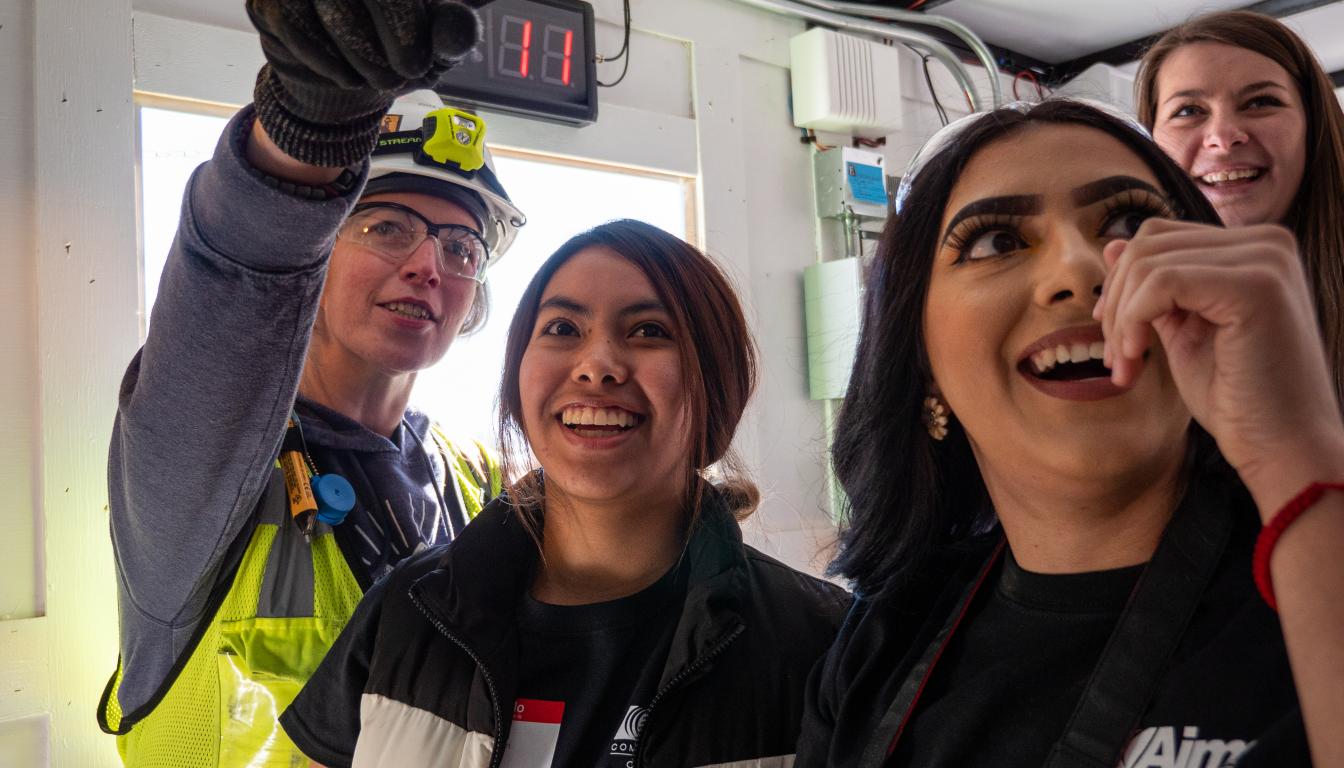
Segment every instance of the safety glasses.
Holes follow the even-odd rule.
[[[403,264],[428,238],[434,242],[441,269],[447,274],[483,283],[490,250],[479,233],[470,227],[456,224],[434,224],[413,208],[393,202],[371,202],[357,205],[338,233],[338,239],[363,247],[394,265]]]

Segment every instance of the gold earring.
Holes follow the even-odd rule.
[[[921,415],[921,420],[932,439],[939,441],[945,439],[948,433],[948,410],[936,395],[931,394],[924,400]]]

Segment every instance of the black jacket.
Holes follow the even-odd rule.
[[[1260,519],[1238,482],[1208,477],[1192,485],[1175,516],[1204,522],[1213,514],[1231,519],[1225,544],[1174,651],[1159,668],[1155,690],[1139,715],[1128,742],[1123,739],[1114,747],[1130,746],[1118,764],[1125,767],[1170,764],[1174,754],[1161,754],[1163,739],[1181,754],[1209,752],[1189,764],[1253,766],[1297,766],[1309,764],[1305,735],[1277,616],[1261,601],[1251,581],[1250,559]],[[884,765],[953,635],[973,611],[968,606],[976,591],[987,591],[1004,543],[997,531],[947,549],[927,567],[917,582],[893,597],[880,600],[857,598],[833,647],[811,677],[796,764],[799,768],[875,768]],[[1182,748],[1182,739],[1194,735],[1206,740]],[[995,756],[986,755],[984,764],[1000,764]],[[1186,531],[1203,529],[1184,524]]]
[[[451,545],[429,551],[403,564],[369,592],[339,640],[281,722],[303,752],[329,766],[372,765],[498,766],[507,742],[517,683],[518,633],[513,611],[528,584],[538,556],[537,547],[508,506],[498,500],[487,507]],[[742,543],[739,527],[710,497],[688,545],[689,566],[687,592],[659,686],[637,743],[635,766],[701,766],[761,759],[760,766],[789,765],[797,742],[806,676],[833,639],[850,599],[840,588],[800,573]]]

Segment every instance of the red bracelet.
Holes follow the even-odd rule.
[[[1263,528],[1258,536],[1253,554],[1252,569],[1255,583],[1262,597],[1271,609],[1277,611],[1277,603],[1274,595],[1270,570],[1270,561],[1274,547],[1285,530],[1304,512],[1311,507],[1329,490],[1344,490],[1344,483],[1317,483],[1313,482],[1282,507]]]

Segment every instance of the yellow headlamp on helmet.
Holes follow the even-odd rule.
[[[491,264],[505,252],[527,218],[512,201],[495,175],[492,155],[486,143],[486,122],[479,116],[444,104],[441,98],[431,91],[418,91],[398,99],[383,120],[383,127],[371,159],[368,191],[379,188],[381,178],[403,179],[408,175],[448,184],[480,201],[467,207],[482,223],[482,236],[491,250]],[[385,185],[396,191],[403,180]],[[484,211],[475,210],[483,205]]]
[[[426,114],[421,130],[424,138],[420,150],[439,164],[455,163],[462,171],[473,172],[485,165],[484,151],[485,123],[474,115],[446,106]]]

